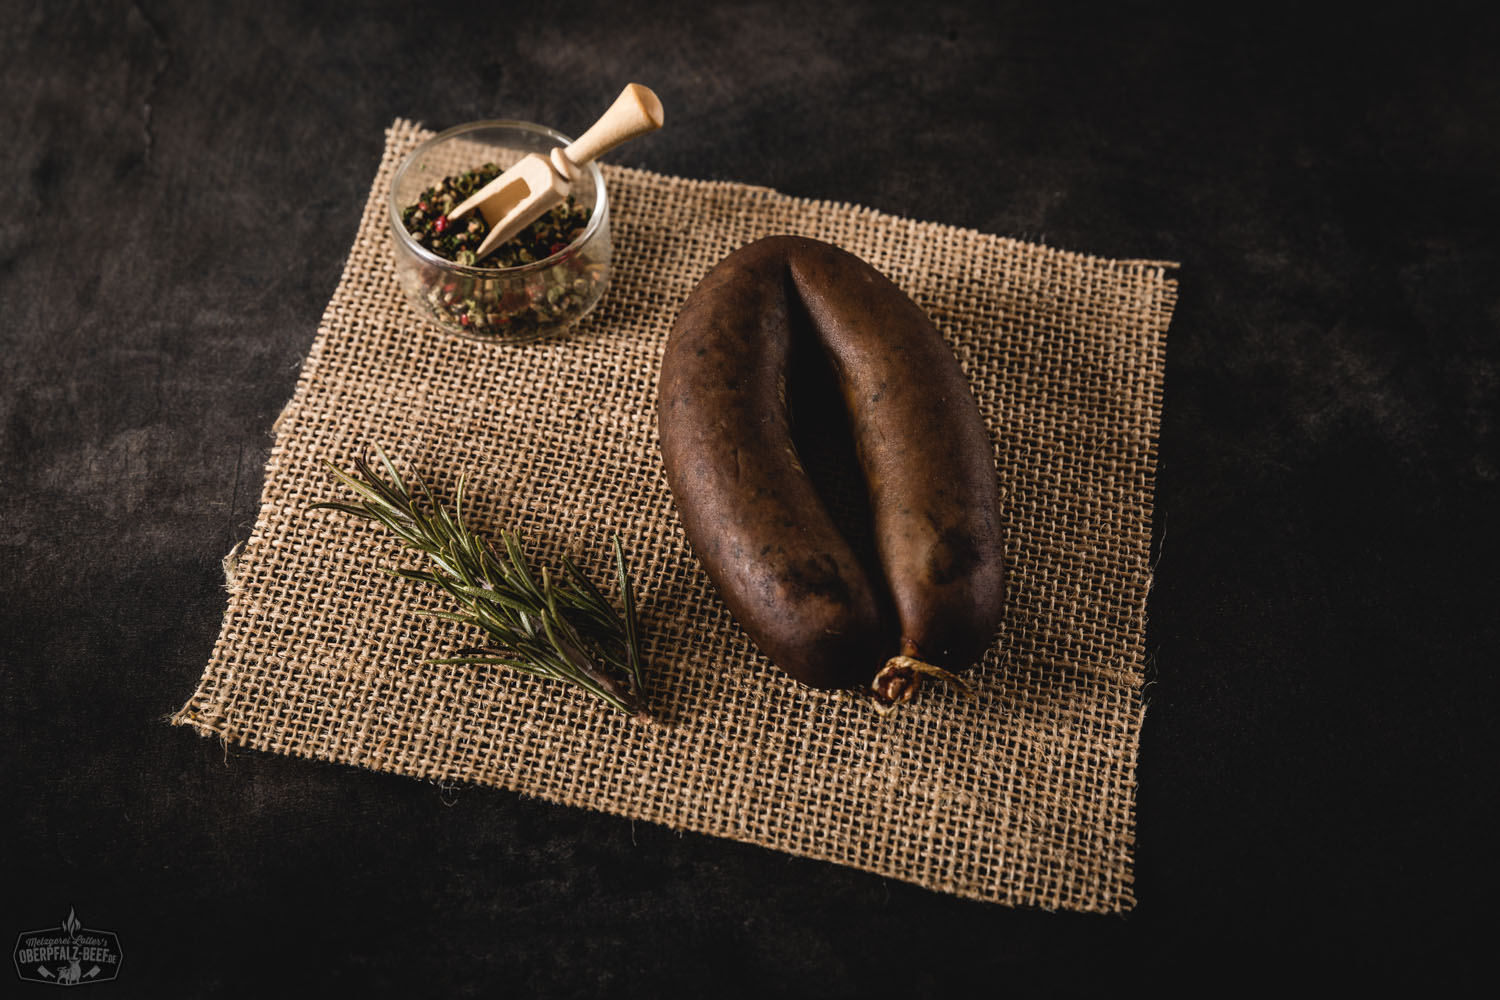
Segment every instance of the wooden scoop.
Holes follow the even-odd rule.
[[[664,121],[662,105],[654,92],[641,84],[628,84],[610,107],[581,137],[565,147],[554,148],[549,155],[530,153],[448,213],[450,220],[457,220],[478,207],[491,229],[476,251],[476,260],[481,260],[568,196],[581,167],[629,140],[661,127]]]

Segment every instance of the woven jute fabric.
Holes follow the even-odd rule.
[[[438,330],[409,306],[394,278],[384,197],[399,159],[430,133],[401,119],[392,125],[353,249],[274,438],[258,518],[234,569],[223,628],[198,688],[174,720],[238,745],[437,780],[499,786],[539,798],[766,846],[981,900],[1110,913],[1132,907],[1135,774],[1141,718],[1152,496],[1165,344],[1176,288],[1170,262],[1101,259],[846,205],[793,198],[762,188],[605,167],[615,248],[612,284],[601,306],[569,335],[521,345],[475,342]],[[788,679],[758,653],[722,604],[686,541],[662,471],[654,398],[664,344],[678,308],[710,265],[756,237],[797,233],[843,246],[887,274],[930,314],[968,374],[994,442],[1006,537],[1009,603],[995,646],[972,672],[973,698],[937,685],[888,718],[856,693],[812,691]],[[498,668],[422,663],[480,639],[454,623],[418,614],[444,599],[385,570],[422,564],[381,527],[309,504],[348,496],[320,465],[325,459],[347,469],[378,446],[449,499],[465,476],[468,520],[480,532],[518,531],[535,562],[555,566],[568,553],[612,593],[609,534],[619,532],[638,597],[653,725],[632,721],[569,686]]]

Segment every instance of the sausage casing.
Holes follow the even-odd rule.
[[[665,350],[658,391],[660,441],[667,478],[688,539],[729,609],[762,652],[794,678],[821,689],[868,685],[889,657],[903,655],[952,670],[969,666],[988,647],[1004,609],[1003,546],[991,441],[959,363],[923,311],[889,280],[859,258],[827,243],[788,235],[761,239],[731,254],[709,271],[681,308]],[[868,499],[878,567],[871,573],[844,537],[799,459],[786,409],[791,360],[810,347],[827,362],[846,412]]]

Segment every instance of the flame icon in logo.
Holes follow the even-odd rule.
[[[68,916],[61,926],[64,931],[68,934],[70,938],[76,937],[77,932],[81,926],[75,915],[74,909],[70,906],[70,911]]]

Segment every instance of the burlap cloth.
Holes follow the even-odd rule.
[[[293,394],[275,429],[259,516],[232,573],[223,628],[198,688],[174,720],[240,745],[432,779],[478,783],[847,865],[954,894],[1009,904],[1117,913],[1133,905],[1132,852],[1152,494],[1166,332],[1176,293],[1168,262],[1100,259],[845,205],[784,197],[768,189],[605,167],[616,250],[612,286],[602,305],[570,336],[521,346],[474,343],[421,321],[394,282],[383,198],[400,158],[429,133],[400,119],[392,125],[354,246]],[[976,671],[977,698],[934,687],[896,716],[882,719],[856,695],[810,691],[787,679],[758,654],[723,607],[685,541],[661,468],[653,407],[660,357],[677,308],[712,263],[753,238],[782,231],[828,240],[866,258],[924,307],[956,351],[993,433],[1007,538],[1010,601],[999,641]],[[380,527],[307,505],[348,495],[319,468],[325,458],[345,468],[377,444],[450,497],[461,473],[469,477],[471,523],[487,533],[514,527],[540,563],[570,552],[610,591],[608,533],[619,531],[640,601],[653,725],[635,724],[568,686],[498,669],[421,664],[478,638],[417,610],[442,606],[441,596],[383,573],[388,567],[422,565]]]

